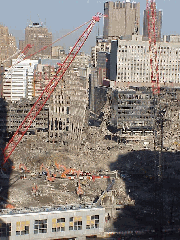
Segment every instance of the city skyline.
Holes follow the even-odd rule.
[[[93,0],[88,0],[84,1],[80,0],[74,1],[52,1],[50,5],[47,1],[38,0],[38,2],[34,0],[31,1],[31,4],[25,5],[23,0],[19,0],[15,1],[10,0],[9,2],[3,2],[2,5],[3,9],[8,9],[8,15],[6,11],[2,12],[0,20],[1,24],[8,27],[10,33],[12,33],[17,38],[17,43],[25,38],[25,28],[32,22],[43,22],[47,27],[49,32],[52,32],[53,36],[53,41],[70,31],[79,26],[90,19],[94,15],[98,12],[104,13],[104,4],[105,0],[101,1]],[[163,14],[162,35],[175,34],[180,34],[177,23],[176,18],[180,5],[177,1],[173,0],[165,0],[163,1],[157,0],[157,9],[162,10]],[[99,24],[93,29],[93,31],[82,50],[86,52],[90,53],[91,46],[95,45],[95,37],[98,32],[98,27],[101,35],[103,34],[103,20],[101,20]],[[57,45],[61,45],[65,47],[67,52],[68,48],[73,45],[83,30],[81,29],[73,34],[72,37],[67,38],[56,44]],[[139,0],[140,6],[140,34],[142,34],[143,20],[143,12],[146,7],[146,0]],[[9,9],[9,5],[12,7]],[[65,9],[66,11],[62,10]]]

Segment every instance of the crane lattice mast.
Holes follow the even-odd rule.
[[[150,75],[152,87],[153,94],[156,95],[160,93],[159,75],[158,64],[157,52],[156,35],[156,4],[155,0],[147,0],[146,4],[146,8],[148,25],[148,29],[149,45],[150,63]]]

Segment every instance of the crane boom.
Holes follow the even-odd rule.
[[[24,60],[29,49],[32,48],[31,44],[27,44],[27,46],[22,50],[20,54],[17,58],[15,62],[8,70],[5,74],[5,79],[10,78],[10,76],[13,72],[15,66],[20,62]]]
[[[100,13],[98,13],[94,16],[93,16],[90,23],[79,38],[64,61],[62,65],[58,69],[55,75],[51,81],[47,84],[44,90],[39,97],[33,106],[30,110],[27,115],[10,140],[3,151],[4,159],[3,164],[7,162],[8,159],[29,128],[49,98],[59,82],[62,78],[68,68],[84,44],[92,30],[96,22],[100,22],[99,21],[103,15]]]

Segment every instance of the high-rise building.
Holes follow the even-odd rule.
[[[110,38],[124,36],[126,35],[139,34],[140,24],[140,3],[130,2],[130,0],[126,0],[126,2],[119,2],[121,1],[114,2],[110,1],[104,3],[104,16],[105,14],[104,21],[104,27],[103,36],[105,39]]]
[[[52,44],[52,33],[48,32],[48,28],[44,27],[38,23],[34,23],[25,28],[25,47],[27,44],[31,44],[32,46],[32,48],[28,50],[28,55],[32,54],[39,51],[42,48],[51,44]],[[32,57],[32,59],[47,58],[51,58],[52,51],[52,47],[51,46],[41,51]]]
[[[137,36],[131,36],[131,39],[125,39],[125,37],[117,40],[113,40],[111,44],[110,67],[110,80],[114,80],[117,87],[125,86],[129,85],[138,86],[144,86],[151,87],[150,69],[149,52],[149,41],[144,41],[142,35]],[[180,36],[165,36],[163,42],[157,42],[158,66],[159,76],[159,80],[160,86],[176,87],[180,87],[180,76],[179,72],[180,66],[179,58],[180,54]]]
[[[19,63],[14,67],[13,71],[8,77],[4,78],[3,89],[3,96],[7,101],[11,101],[13,102],[18,101],[22,98],[27,98],[31,99],[33,95],[33,85],[34,71],[34,67],[37,63],[38,65],[38,60],[33,60],[27,59]],[[12,60],[12,64],[13,64],[15,60]]]
[[[96,46],[93,46],[91,49],[91,64],[93,67],[97,67],[97,56],[98,52],[110,52],[111,48],[111,40],[109,39],[103,39],[103,37],[101,36],[97,36],[96,39]]]
[[[98,78],[98,82],[99,86],[100,86],[104,85],[105,81],[110,78],[110,53],[106,52],[100,52],[102,51],[98,52],[97,57],[97,62]]]
[[[22,50],[25,48],[25,40],[19,40],[19,49]]]
[[[3,96],[3,81],[4,69],[3,64],[1,64],[0,69],[0,98],[4,97]]]
[[[157,10],[156,8],[156,15],[155,13],[156,17],[155,23],[156,27],[156,39],[158,42],[161,38],[161,34],[162,22],[162,12],[161,10]],[[148,37],[148,14],[147,10],[144,10],[143,26],[143,37]],[[149,12],[149,19],[150,23],[149,23],[150,25],[152,20],[151,15],[151,9]],[[155,3],[150,3],[153,4],[157,4]]]
[[[11,35],[13,34],[9,34],[8,27],[1,25],[0,26],[0,62],[3,62],[4,67],[9,67],[11,65],[11,61],[7,59],[11,56],[17,51],[16,45],[16,41],[14,36]]]

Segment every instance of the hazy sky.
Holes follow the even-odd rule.
[[[103,13],[104,9],[104,3],[107,0],[1,0],[1,6],[0,23],[8,27],[10,33],[12,33],[16,36],[17,40],[24,39],[24,30],[30,21],[35,22],[41,22],[46,23],[48,30],[52,32],[54,40],[84,23],[85,22],[91,19],[92,16],[99,12]],[[163,10],[163,19],[162,34],[180,34],[179,19],[180,0],[156,0],[157,4],[157,8]],[[95,37],[97,33],[99,24],[100,34],[102,34],[103,24],[103,18],[100,23],[95,25],[94,29],[84,46],[83,50],[90,53],[90,47],[95,45]],[[82,31],[82,30],[74,34],[70,37],[68,37],[55,45],[63,45],[66,49],[73,45],[78,37]],[[143,11],[146,6],[146,0],[138,0],[135,2],[140,2],[141,14],[141,34],[142,32]]]

